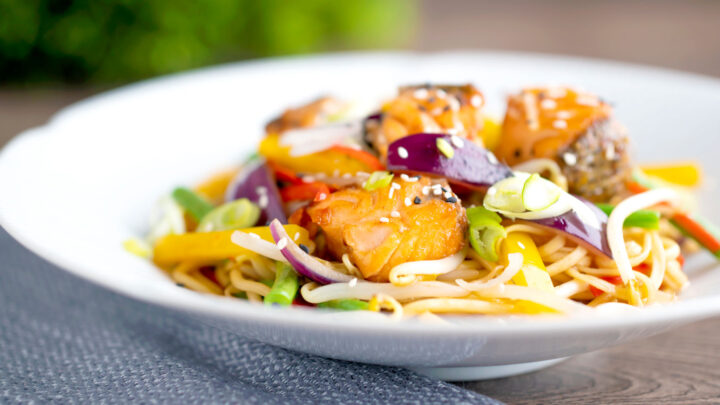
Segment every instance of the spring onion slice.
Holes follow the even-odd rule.
[[[371,191],[389,186],[393,179],[394,175],[386,171],[374,171],[370,176],[364,184],[363,188],[368,191]]]

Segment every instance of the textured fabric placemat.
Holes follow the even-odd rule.
[[[447,383],[432,380],[403,369],[331,360],[277,348],[205,325],[179,313],[128,299],[68,274],[38,257],[21,246],[0,227],[0,403],[30,402],[83,403],[399,403],[468,403],[495,404],[499,402]]]

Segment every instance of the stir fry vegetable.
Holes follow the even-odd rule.
[[[647,229],[659,229],[660,212],[652,210],[640,210],[631,214],[625,221],[623,225],[625,227],[637,227]],[[607,215],[609,216],[615,206],[604,203],[597,203],[596,205]]]
[[[153,259],[159,266],[166,266],[182,262],[207,263],[217,262],[245,254],[255,254],[252,252],[239,246],[231,241],[232,230],[221,231],[189,233],[177,235],[173,234],[163,237],[155,244],[153,252]],[[311,244],[307,230],[297,225],[285,225],[286,232],[290,235],[297,235],[297,243]],[[274,242],[269,227],[255,227],[242,230],[243,232],[256,235],[261,239],[270,242]]]
[[[172,196],[176,202],[180,205],[197,221],[201,221],[205,215],[207,215],[214,208],[212,204],[204,198],[190,189],[183,187],[178,187],[172,192]]]
[[[470,243],[474,250],[484,259],[493,262],[498,262],[498,244],[507,234],[505,229],[501,224],[502,218],[496,213],[479,206],[466,209],[469,225],[469,237]]]
[[[294,269],[286,263],[276,262],[276,273],[274,282],[269,293],[264,298],[264,303],[267,305],[271,305],[275,304],[283,306],[288,306],[292,304],[299,288],[298,276]]]

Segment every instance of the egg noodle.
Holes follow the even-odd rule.
[[[501,264],[488,262],[471,250],[457,266],[444,274],[428,274],[421,263],[406,263],[400,266],[404,275],[411,275],[416,278],[409,284],[405,281],[382,283],[360,281],[319,285],[313,281],[303,284],[300,290],[301,297],[309,303],[314,304],[341,299],[358,299],[378,302],[369,309],[390,309],[396,316],[429,313],[495,314],[514,313],[572,312],[585,310],[584,304],[591,307],[610,302],[624,303],[636,306],[671,302],[688,282],[687,276],[681,271],[680,247],[674,240],[658,231],[638,228],[628,228],[623,231],[626,250],[636,280],[626,285],[616,285],[606,280],[621,277],[615,261],[589,251],[568,238],[531,224],[517,224],[507,227],[508,233],[524,233],[534,241],[555,287],[551,292],[511,284],[512,276],[521,269],[522,263]],[[271,289],[260,280],[274,280],[275,274],[273,260],[257,254],[244,254],[204,271],[191,263],[179,263],[170,272],[172,278],[186,287],[199,292],[229,296],[246,296],[252,302],[261,302]],[[357,276],[357,270],[346,260],[347,274]],[[654,283],[651,277],[655,274],[661,274],[661,283]]]

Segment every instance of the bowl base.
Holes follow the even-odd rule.
[[[415,372],[429,377],[446,381],[470,381],[483,380],[507,377],[536,371],[556,364],[566,359],[566,358],[553,359],[534,362],[489,366],[465,367],[426,367],[410,368]]]

